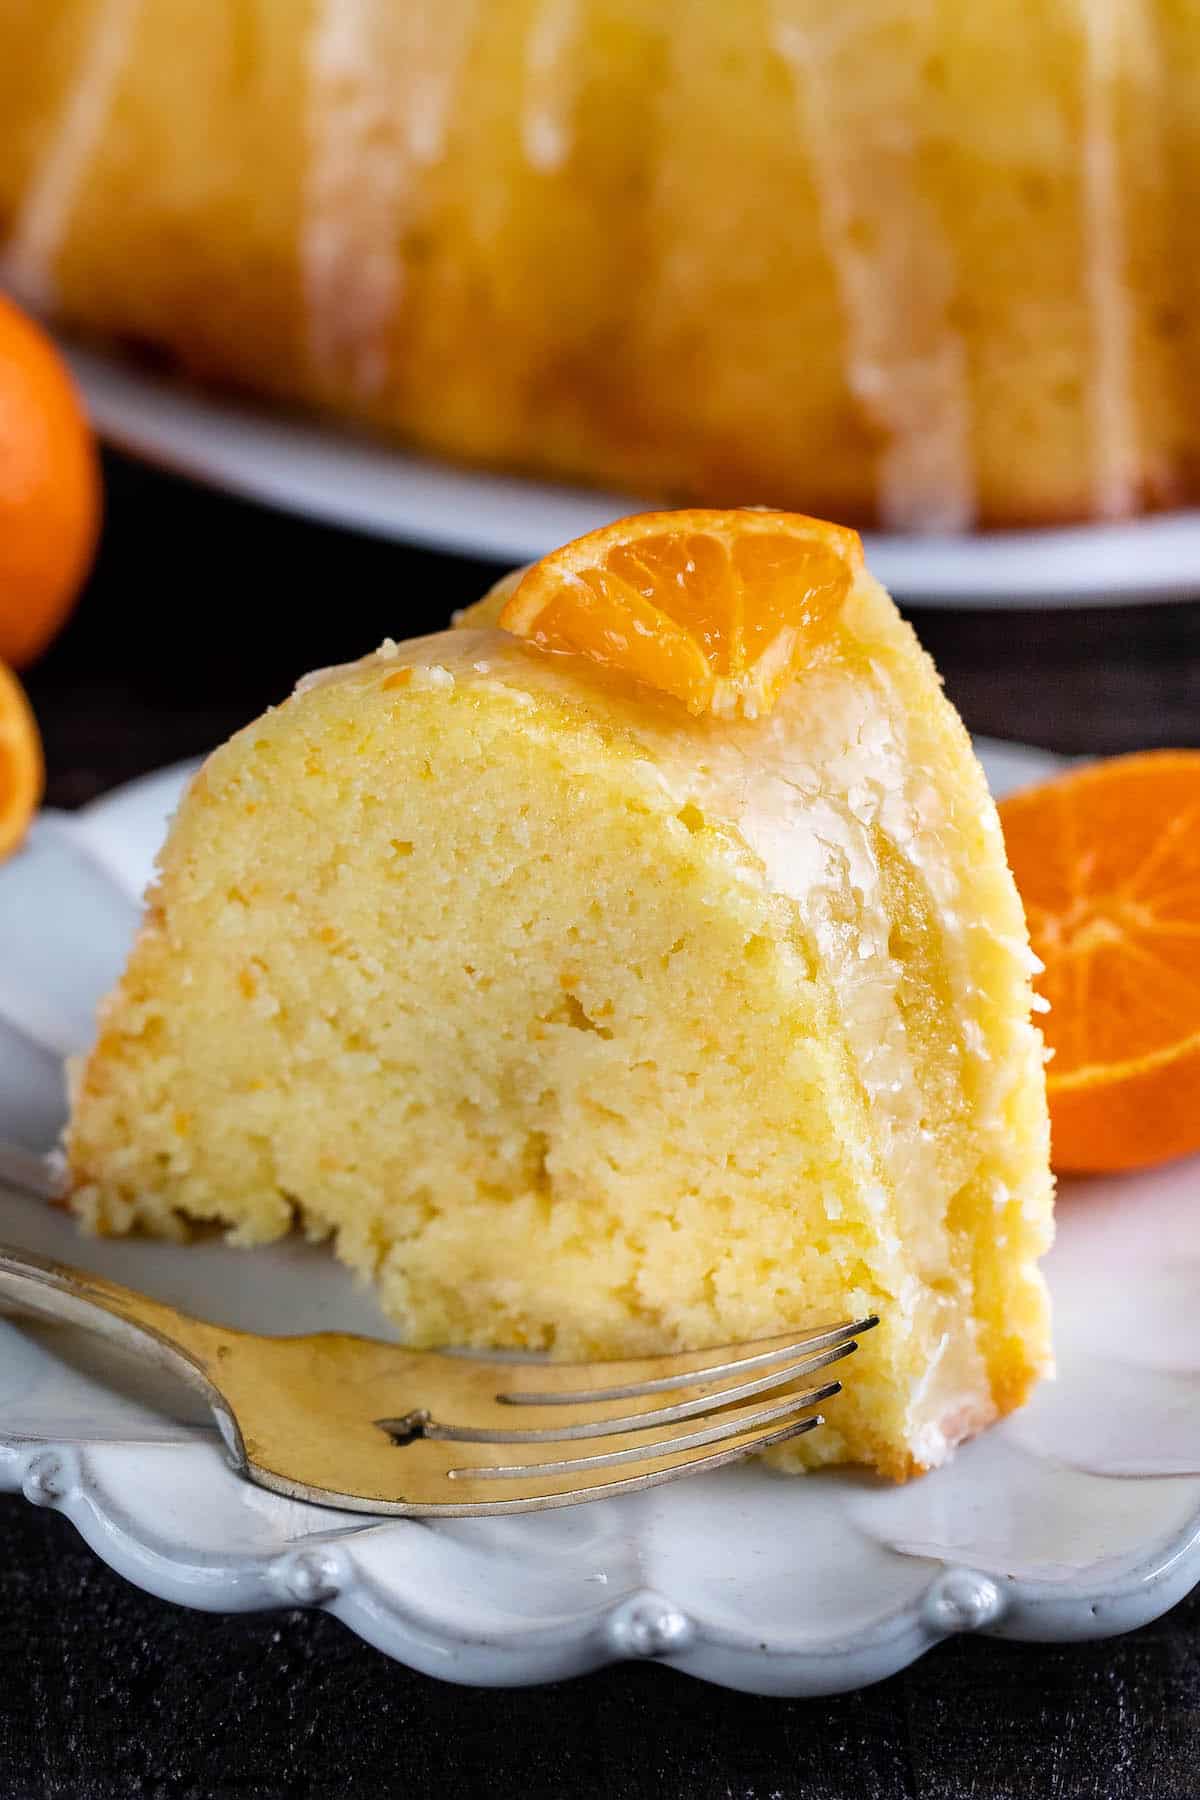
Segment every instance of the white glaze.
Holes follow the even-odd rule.
[[[311,363],[334,391],[346,380],[363,396],[379,392],[388,380],[388,338],[403,300],[404,237],[423,175],[443,156],[452,102],[475,20],[477,0],[443,0],[434,19],[421,7],[390,7],[385,0],[320,0],[308,45],[305,200],[300,252]]]
[[[888,529],[921,532],[965,531],[975,517],[970,399],[965,349],[947,314],[955,277],[952,249],[919,180],[917,162],[922,113],[921,64],[935,40],[933,6],[926,0],[908,10],[913,44],[909,55],[880,33],[878,11],[832,1],[822,21],[809,0],[771,0],[772,42],[795,82],[798,118],[817,191],[822,231],[843,306],[847,382],[864,415],[886,435],[877,473],[879,517]],[[861,70],[870,65],[873,104],[869,112],[857,97],[867,88]]]
[[[573,116],[579,76],[583,67],[581,0],[541,0],[525,41],[524,85],[521,101],[520,124],[522,146],[530,166],[542,173],[552,173],[562,168],[570,156],[573,140]]]

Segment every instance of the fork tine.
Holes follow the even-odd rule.
[[[533,1460],[504,1465],[476,1464],[447,1470],[448,1480],[468,1478],[472,1480],[518,1479],[528,1481],[550,1476],[585,1475],[596,1469],[653,1459],[676,1452],[703,1448],[783,1423],[804,1409],[836,1395],[842,1387],[836,1380],[822,1388],[789,1397],[768,1407],[740,1408],[722,1417],[717,1423],[683,1433],[671,1429],[626,1448],[555,1460]],[[814,1415],[809,1427],[823,1421]]]
[[[608,1480],[591,1480],[580,1486],[565,1486],[562,1477],[549,1477],[532,1492],[505,1491],[503,1485],[472,1494],[466,1481],[461,1499],[444,1500],[431,1498],[392,1500],[374,1493],[365,1495],[327,1487],[311,1486],[250,1462],[246,1471],[252,1480],[268,1490],[295,1499],[374,1515],[437,1518],[501,1516],[562,1508],[601,1499],[616,1498],[731,1465],[809,1433],[825,1423],[819,1413],[748,1433],[703,1456],[683,1450],[658,1458],[652,1466]]]
[[[546,1427],[510,1429],[444,1424],[433,1418],[422,1422],[420,1435],[437,1440],[505,1444],[550,1443],[601,1437],[677,1423],[692,1417],[712,1415],[725,1407],[814,1374],[857,1351],[858,1345],[854,1339],[806,1360],[777,1366],[754,1379],[723,1387],[710,1388],[694,1398],[640,1412],[627,1412],[616,1416],[578,1420]],[[682,1377],[675,1386],[684,1393],[695,1384],[690,1377]],[[388,1431],[406,1422],[397,1420],[378,1420],[382,1428]],[[822,1398],[829,1390],[823,1389],[809,1398]]]
[[[506,1405],[590,1404],[623,1399],[636,1399],[648,1394],[735,1376],[822,1350],[860,1336],[880,1323],[876,1314],[817,1331],[768,1340],[768,1348],[730,1356],[731,1345],[692,1353],[677,1353],[644,1359],[644,1366],[667,1365],[669,1372],[607,1387],[578,1388],[550,1387],[497,1393],[496,1399]],[[560,1379],[568,1365],[548,1365]]]
[[[811,1432],[826,1422],[819,1413],[773,1428],[763,1429],[705,1455],[682,1452],[669,1461],[660,1458],[659,1466],[609,1480],[593,1480],[582,1486],[561,1487],[553,1477],[534,1494],[506,1494],[502,1485],[463,1503],[437,1502],[411,1509],[426,1516],[497,1516],[561,1508],[595,1500],[616,1498],[735,1464]]]

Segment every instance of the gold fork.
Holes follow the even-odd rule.
[[[541,1510],[633,1491],[730,1463],[818,1428],[824,1419],[812,1409],[840,1392],[841,1382],[795,1387],[855,1351],[858,1337],[879,1322],[873,1317],[722,1348],[605,1363],[573,1364],[423,1352],[343,1333],[267,1338],[201,1320],[98,1276],[0,1246],[0,1297],[21,1308],[88,1327],[178,1373],[207,1400],[234,1468],[266,1490],[318,1504],[381,1515],[466,1516]],[[764,1404],[760,1396],[787,1389]]]

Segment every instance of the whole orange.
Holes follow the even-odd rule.
[[[0,295],[0,659],[15,667],[24,667],[45,648],[71,610],[91,564],[100,520],[101,488],[96,445],[69,371],[45,331]]]

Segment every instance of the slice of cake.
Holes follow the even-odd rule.
[[[68,1147],[75,1208],[97,1230],[178,1233],[186,1220],[220,1221],[242,1245],[267,1243],[299,1223],[369,1278],[413,1343],[530,1346],[588,1358],[729,1342],[878,1311],[828,1428],[785,1450],[791,1463],[859,1460],[899,1478],[940,1463],[955,1444],[1020,1402],[1049,1361],[1047,1298],[1036,1264],[1051,1238],[1051,1193],[1041,1040],[1030,1019],[1031,955],[995,812],[967,738],[915,636],[862,565],[853,536],[782,515],[742,513],[627,522],[552,558],[455,629],[317,675],[214,754],[194,781],[169,836],[141,935],[76,1084]]]

